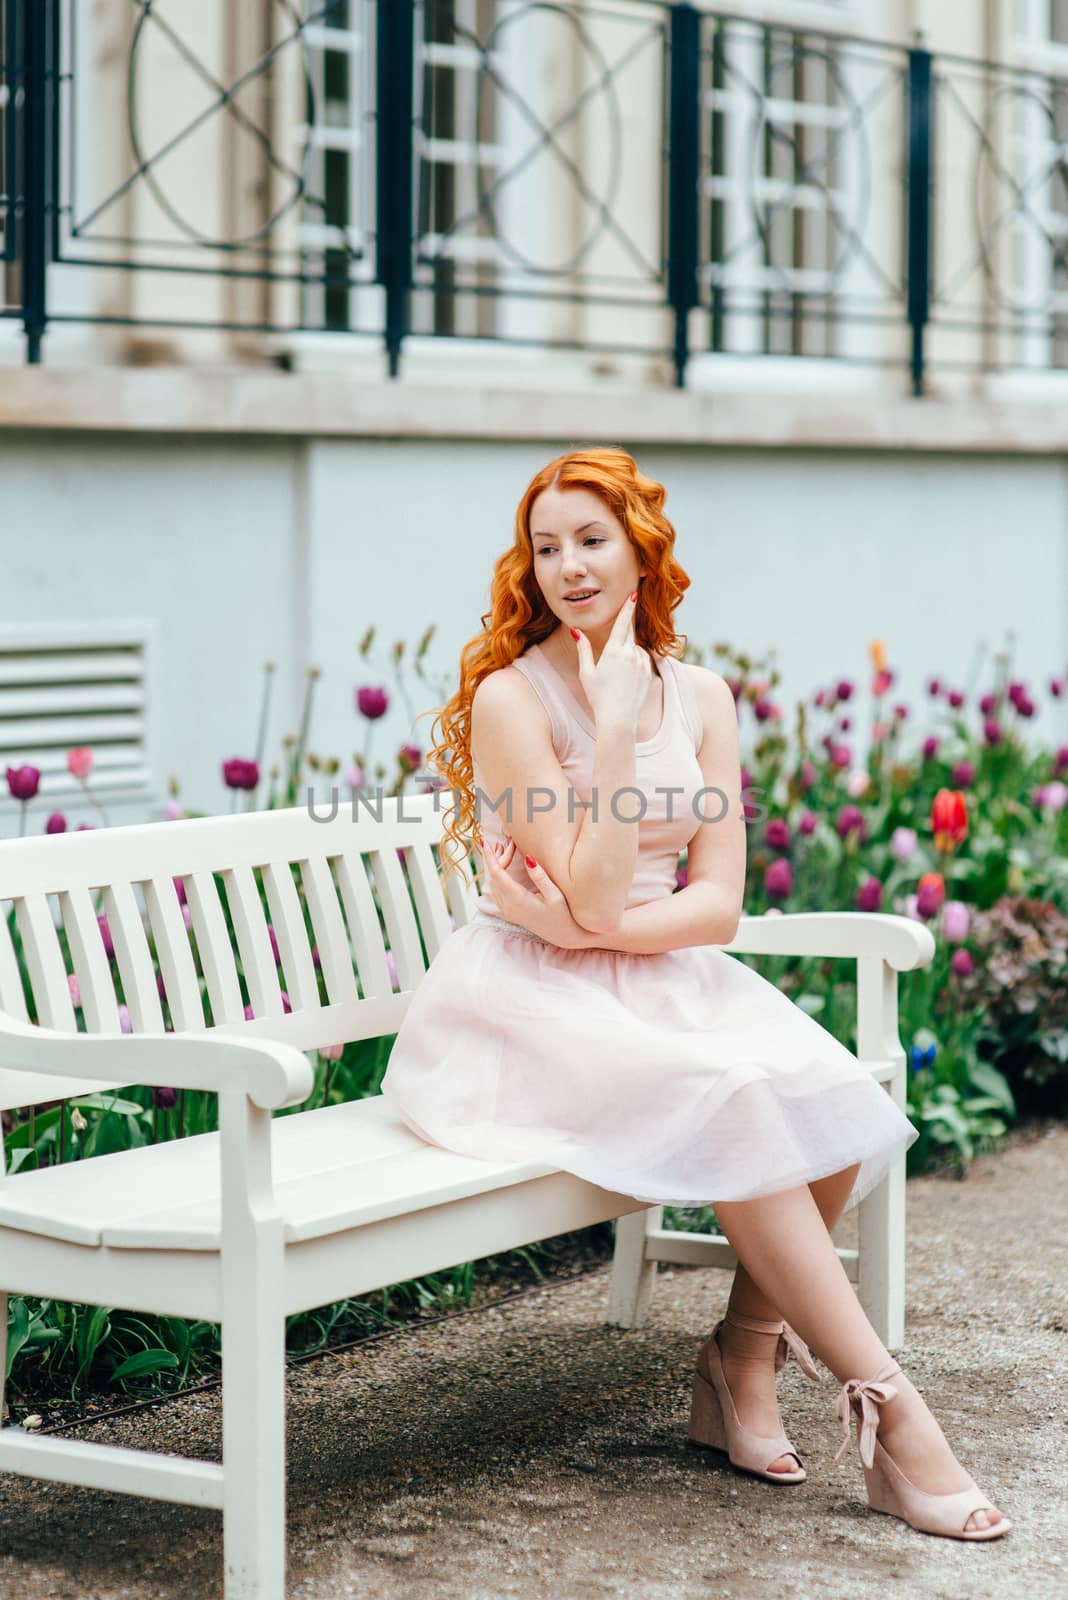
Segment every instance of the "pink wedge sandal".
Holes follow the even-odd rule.
[[[835,1458],[836,1464],[850,1443],[850,1413],[857,1417],[856,1440],[863,1468],[870,1508],[902,1519],[920,1532],[972,1541],[985,1541],[997,1538],[1008,1532],[1013,1525],[1006,1517],[986,1528],[965,1529],[968,1519],[976,1510],[996,1510],[973,1482],[965,1490],[937,1495],[919,1489],[904,1475],[876,1437],[879,1405],[894,1398],[898,1391],[887,1379],[903,1370],[892,1360],[868,1381],[852,1379],[844,1384],[838,1396],[836,1413],[843,1427],[843,1439]]]
[[[776,1437],[759,1436],[742,1427],[723,1372],[718,1337],[724,1321],[751,1331],[780,1334],[775,1360],[775,1373],[780,1372],[792,1353],[812,1382],[821,1380],[807,1347],[785,1322],[772,1322],[746,1317],[729,1309],[698,1353],[694,1377],[688,1437],[692,1444],[726,1453],[734,1467],[771,1482],[787,1484],[802,1483],[807,1475],[797,1452],[781,1427]],[[770,1471],[770,1463],[787,1454],[792,1455],[799,1465],[795,1472]]]

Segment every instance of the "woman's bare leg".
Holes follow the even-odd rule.
[[[724,1373],[741,1420],[758,1435],[774,1436],[780,1424],[773,1363],[779,1338],[726,1324],[719,1335]],[[829,1234],[838,1221],[855,1180],[859,1164],[807,1185]],[[740,1261],[734,1275],[728,1303],[735,1312],[763,1320],[778,1320],[783,1314],[754,1282]],[[798,1462],[790,1455],[783,1455],[770,1464],[771,1471],[794,1472]]]
[[[869,1378],[891,1358],[870,1325],[836,1251],[809,1185],[805,1185],[748,1201],[715,1203],[716,1216],[751,1281],[815,1352],[840,1382]],[[917,1487],[931,1493],[949,1493],[967,1488],[968,1476],[956,1461],[942,1431],[910,1380],[901,1372],[892,1379],[898,1395],[879,1407],[879,1439],[903,1472]],[[1000,1520],[1000,1512],[977,1511],[969,1518],[968,1527],[983,1528]]]

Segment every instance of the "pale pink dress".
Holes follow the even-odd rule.
[[[853,1055],[806,1012],[737,958],[714,945],[649,954],[560,949],[501,919],[482,915],[450,936],[413,996],[389,1060],[381,1091],[400,1117],[425,1140],[473,1157],[545,1161],[611,1190],[652,1203],[697,1205],[750,1198],[792,1187],[860,1163],[847,1209],[864,1197],[919,1134]],[[661,728],[636,746],[636,785],[648,800],[628,907],[673,893],[677,858],[700,826],[691,801],[704,782],[696,756],[703,730],[689,677],[672,657],[655,658],[664,686]],[[595,726],[537,644],[513,663],[534,688],[549,718],[556,755],[580,800],[591,796]],[[486,837],[502,837],[508,824],[485,805],[480,824]],[[714,796],[697,802],[705,816],[718,814]],[[617,802],[629,815],[640,806],[633,794]],[[519,852],[508,870],[527,880]],[[488,793],[476,766],[475,785]]]

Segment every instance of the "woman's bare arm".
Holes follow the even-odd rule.
[[[521,673],[504,668],[480,682],[472,703],[471,748],[487,786],[488,797],[520,849],[543,865],[565,897],[576,923],[598,936],[618,926],[637,860],[638,828],[623,806],[617,818],[609,800],[617,791],[635,783],[635,731],[624,722],[598,724],[592,783],[598,802],[596,814],[582,806],[556,756],[549,721],[537,695]],[[510,796],[510,812],[501,798]]]

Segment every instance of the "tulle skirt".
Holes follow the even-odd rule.
[[[777,988],[735,957],[713,946],[655,954],[562,950],[498,918],[478,917],[448,939],[417,988],[391,1054],[381,1090],[395,1111],[422,1139],[465,1155],[496,1160],[541,1160],[608,1189],[652,1204],[699,1205],[752,1198],[790,1188],[860,1163],[845,1209],[861,1201],[919,1133],[853,1054]]]

